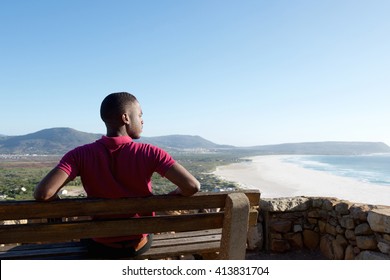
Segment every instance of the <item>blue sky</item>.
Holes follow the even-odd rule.
[[[0,0],[0,92],[1,100],[0,121],[0,134],[21,135],[52,127],[68,127],[87,132],[105,133],[105,127],[99,117],[99,107],[103,98],[111,92],[128,91],[137,96],[144,112],[144,136],[178,134],[199,135],[216,143],[242,146],[313,141],[383,141],[390,145],[390,1],[350,1],[334,0],[320,1],[244,0],[238,1],[200,0],[130,1],[62,0],[10,1]]]

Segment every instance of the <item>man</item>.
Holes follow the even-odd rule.
[[[165,177],[178,187],[170,195],[179,195],[190,196],[199,191],[200,185],[197,179],[178,163],[165,151],[157,147],[147,144],[134,142],[133,139],[139,139],[142,132],[143,123],[141,106],[132,94],[125,92],[109,94],[102,102],[100,111],[101,117],[107,127],[107,132],[105,136],[93,143],[78,147],[65,155],[54,169],[37,185],[34,194],[35,200],[48,201],[58,198],[57,194],[60,189],[77,176],[80,176],[88,197],[97,198],[147,197],[152,195],[151,177],[154,171]],[[133,256],[141,254],[150,247],[152,240],[152,235],[143,234],[136,236],[126,236],[107,238],[96,238],[87,241],[92,254],[108,258],[114,258],[122,256]],[[128,214],[136,217],[142,214]]]

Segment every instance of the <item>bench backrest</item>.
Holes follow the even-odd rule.
[[[260,192],[253,190],[236,193],[200,193],[192,197],[172,196],[155,196],[144,198],[127,198],[111,200],[105,199],[67,199],[49,202],[25,201],[0,201],[0,220],[29,220],[34,219],[34,223],[8,225],[6,224],[0,225],[0,244],[19,243],[54,242],[85,238],[118,236],[145,233],[153,233],[173,231],[184,231],[223,228],[226,215],[232,215],[232,199],[235,201],[243,195],[249,209],[259,206]],[[97,215],[118,215],[128,213],[149,213],[154,212],[163,213],[167,211],[209,209],[220,208],[226,210],[220,212],[206,211],[177,215],[169,215],[145,216],[138,218],[129,218],[93,220],[87,218]],[[249,223],[255,224],[257,219],[257,210],[249,212]],[[60,218],[60,222],[48,223],[46,220]],[[238,219],[246,219],[246,217],[234,217]]]

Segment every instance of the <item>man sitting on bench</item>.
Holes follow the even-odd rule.
[[[200,190],[200,184],[197,179],[178,163],[165,151],[149,144],[134,142],[133,139],[139,139],[143,128],[142,110],[135,96],[127,92],[111,93],[103,100],[100,110],[101,117],[107,128],[106,136],[92,143],[78,147],[64,155],[57,166],[47,174],[37,186],[34,193],[35,199],[41,201],[50,201],[58,198],[57,192],[76,176],[80,176],[84,188],[89,198],[104,198],[115,199],[129,197],[145,197],[153,195],[151,180],[152,174],[156,172],[165,177],[178,187],[169,194],[191,196]],[[125,236],[105,238],[96,238],[85,240],[89,250],[91,257],[111,259],[136,256],[141,254],[149,249],[153,238],[151,234],[143,234],[135,236]],[[135,217],[142,216],[142,213],[129,213],[129,217]]]

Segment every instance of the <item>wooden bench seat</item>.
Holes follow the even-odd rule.
[[[159,234],[154,236],[152,248],[142,255],[133,259],[159,259],[168,257],[175,257],[194,253],[201,255],[218,252],[220,247],[221,229],[209,230],[188,232],[170,233]],[[69,242],[38,244],[10,245],[1,248],[0,253],[1,259],[84,259],[88,258],[87,253],[87,249],[83,243],[77,241]]]
[[[245,255],[246,234],[249,225],[257,224],[257,211],[260,195],[258,191],[245,191],[228,193],[201,193],[191,197],[171,196],[156,196],[145,198],[129,198],[113,200],[97,199],[68,199],[49,202],[23,201],[6,201],[0,202],[0,220],[29,220],[28,224],[6,224],[0,225],[0,244],[4,244],[0,249],[0,259],[87,259],[87,251],[85,247],[79,240],[83,238],[116,236],[137,234],[146,232],[155,233],[152,248],[137,259],[157,259],[190,254],[200,255],[207,258],[209,254],[218,252],[220,259],[243,259]],[[96,215],[113,215],[138,212],[149,213],[155,211],[157,216],[145,216],[138,218],[92,220],[90,217]],[[166,214],[167,211],[176,211],[181,209],[185,214],[175,215]],[[214,211],[203,211],[203,209],[214,209]],[[57,222],[47,222],[55,218]],[[219,207],[222,211],[216,212]]]

